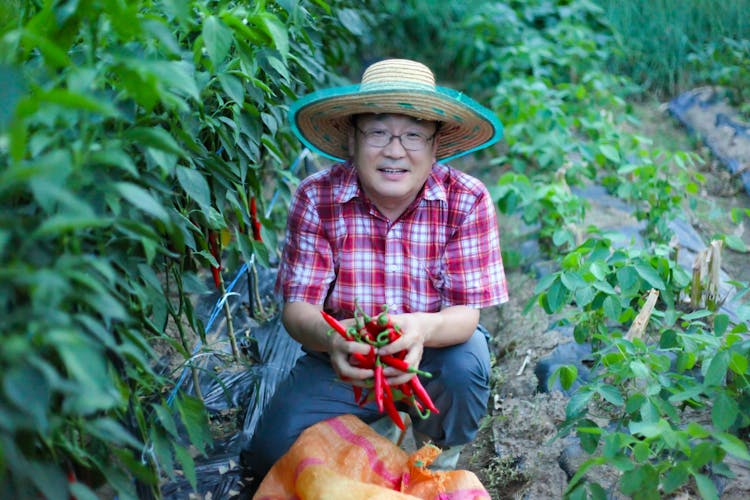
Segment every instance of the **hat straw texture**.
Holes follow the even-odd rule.
[[[304,144],[316,152],[333,159],[342,161],[348,158],[348,134],[351,126],[350,117],[357,114],[398,114],[411,116],[417,119],[442,122],[439,135],[437,159],[444,160],[458,157],[486,147],[498,141],[502,136],[502,124],[492,112],[462,93],[435,85],[435,79],[431,70],[419,62],[402,59],[390,59],[375,63],[367,68],[360,84],[317,91],[298,100],[290,107],[290,120],[293,131]]]

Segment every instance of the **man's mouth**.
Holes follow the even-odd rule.
[[[404,173],[408,170],[404,169],[390,168],[381,168],[380,171],[387,174],[395,174]]]

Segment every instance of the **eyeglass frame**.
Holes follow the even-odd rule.
[[[436,122],[436,130],[430,137],[424,137],[420,134],[415,132],[410,132],[424,139],[425,143],[420,149],[413,149],[409,148],[403,143],[402,138],[405,134],[395,135],[386,130],[383,130],[389,137],[386,143],[381,146],[374,145],[368,142],[371,136],[367,135],[375,131],[366,131],[362,130],[357,123],[353,121],[352,125],[354,126],[355,130],[362,134],[367,144],[372,147],[380,148],[384,148],[390,145],[394,138],[398,138],[400,145],[404,150],[413,152],[422,151],[428,146],[429,142],[434,140],[440,129],[440,122]]]

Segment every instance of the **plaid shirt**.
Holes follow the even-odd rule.
[[[325,310],[339,318],[352,317],[357,303],[369,316],[378,313],[387,304],[391,313],[435,312],[446,306],[463,305],[480,308],[508,301],[507,287],[501,255],[494,204],[485,186],[475,178],[445,165],[435,163],[423,189],[409,208],[392,224],[367,199],[358,182],[355,170],[350,163],[341,163],[307,177],[296,190],[289,212],[286,239],[276,285],[286,303],[299,301],[324,305]]]

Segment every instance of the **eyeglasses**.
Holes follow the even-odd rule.
[[[408,151],[419,151],[424,149],[430,141],[434,139],[435,134],[428,137],[415,132],[410,132],[400,135],[394,135],[386,130],[376,129],[368,131],[364,131],[357,127],[356,128],[363,136],[367,144],[372,147],[383,148],[390,144],[393,138],[398,138],[403,148]]]

